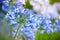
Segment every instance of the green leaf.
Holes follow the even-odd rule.
[[[31,4],[30,6],[30,0],[27,0],[24,6],[24,8],[32,9],[33,8]]]

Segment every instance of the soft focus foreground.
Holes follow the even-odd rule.
[[[56,0],[1,0],[0,3],[0,40],[60,40],[60,1],[58,0],[54,1]]]

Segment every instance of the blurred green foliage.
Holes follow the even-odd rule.
[[[48,34],[46,33],[40,34],[40,32],[38,30],[35,35],[35,40],[60,40],[60,33],[58,32],[53,32]]]
[[[8,36],[9,35],[4,35],[0,34],[0,40],[10,40]]]
[[[24,8],[33,9],[32,5],[30,5],[30,0],[27,0],[24,6]]]
[[[60,0],[49,0],[49,2],[51,5],[55,3],[56,2],[60,2]]]

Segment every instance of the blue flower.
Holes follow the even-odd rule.
[[[0,4],[1,3],[6,0],[0,0]]]
[[[9,2],[7,1],[3,1],[2,10],[7,12],[8,10]]]
[[[13,5],[11,5],[10,8],[11,11],[14,11],[16,7]]]
[[[48,34],[52,32],[54,32],[54,30],[53,29],[49,29],[45,31],[47,32],[45,33],[49,33]]]
[[[6,16],[6,18],[10,20],[14,20],[16,17],[15,18],[15,13],[10,10]]]
[[[26,28],[21,28],[20,32],[19,30],[20,35],[23,35],[23,33],[28,40],[33,40],[34,38],[34,34],[30,29]]]
[[[56,20],[55,23],[55,29],[56,27],[58,32],[59,31],[60,33],[60,20]]]
[[[18,22],[13,20],[10,20],[10,24],[13,25],[18,25]]]
[[[12,31],[12,36],[14,37],[16,33],[15,31]]]
[[[27,22],[26,27],[30,28],[34,30],[38,30],[39,26],[38,24],[34,23],[28,23]]]

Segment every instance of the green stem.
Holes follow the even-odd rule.
[[[19,24],[15,35],[14,38],[14,40],[16,40],[16,38],[18,31],[20,28],[21,24]]]
[[[12,40],[12,26],[10,24],[10,40]]]
[[[6,19],[4,19],[4,22],[2,28],[2,34],[4,34],[4,31],[6,27]]]

